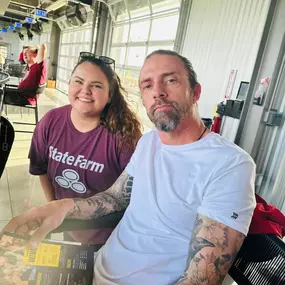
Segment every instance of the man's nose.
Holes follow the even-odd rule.
[[[164,97],[167,97],[167,91],[166,93],[165,87],[163,83],[157,83],[154,85],[153,92],[153,98],[156,99]]]

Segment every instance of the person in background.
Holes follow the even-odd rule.
[[[40,47],[26,47],[23,52],[24,60],[27,64],[27,70],[25,75],[19,84],[18,89],[22,92],[9,92],[9,89],[6,89],[5,94],[4,100],[4,104],[8,104],[13,105],[13,104],[22,105],[36,105],[36,99],[34,95],[29,95],[29,91],[34,90],[39,86],[45,84],[47,75],[47,65],[46,61],[47,49],[46,44],[41,44]]]
[[[30,174],[39,176],[42,187],[48,202],[68,198],[86,198],[106,190],[114,183],[124,170],[132,155],[138,140],[141,136],[140,124],[133,112],[129,108],[124,98],[124,91],[117,76],[110,66],[99,59],[89,56],[80,60],[73,70],[69,83],[68,95],[70,104],[65,106],[53,109],[44,116],[38,124],[33,135],[29,156],[30,160]],[[65,240],[81,242],[91,244],[104,244],[111,233],[112,229],[79,231],[65,234]]]
[[[17,231],[32,228],[37,224],[36,231],[31,237],[30,244],[35,247],[48,233],[60,225],[65,218],[86,219],[94,219],[119,210],[126,209],[124,216],[106,243],[95,256],[93,285],[144,285],[148,284],[163,285],[221,285],[237,254],[248,231],[256,203],[254,193],[255,165],[252,159],[247,153],[231,142],[215,133],[211,133],[205,126],[199,115],[198,106],[201,90],[196,74],[189,60],[173,51],[157,50],[150,54],[145,61],[140,73],[139,82],[143,103],[149,117],[157,129],[145,134],[140,140],[127,168],[109,189],[86,199],[66,199],[49,203],[33,209],[11,220],[3,231]]]
[[[30,46],[23,46],[23,48],[19,56],[19,60],[20,64],[26,64],[25,60],[24,59],[24,50]]]

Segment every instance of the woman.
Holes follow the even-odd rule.
[[[99,192],[107,190],[116,180],[129,162],[136,145],[141,135],[140,124],[134,114],[129,108],[124,98],[120,81],[109,65],[94,57],[88,57],[80,60],[73,70],[69,84],[68,93],[70,104],[59,108],[54,109],[47,113],[38,124],[33,135],[29,156],[30,160],[30,174],[39,175],[41,184],[48,202],[55,199],[79,197],[89,197]],[[79,231],[69,233],[66,239],[92,244],[104,244],[112,230],[107,228],[106,230]]]

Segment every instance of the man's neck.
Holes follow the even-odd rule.
[[[196,117],[198,118],[184,118],[184,119],[174,131],[170,132],[168,132],[158,131],[160,139],[163,144],[172,145],[182,145],[192,143],[196,141],[200,138],[202,134],[204,135],[201,137],[204,137],[211,132],[207,129],[204,134],[202,133],[205,129],[205,127],[200,117]]]
[[[35,61],[30,62],[28,64],[29,68],[34,64],[37,62]]]
[[[100,125],[100,116],[96,117],[86,116],[79,115],[75,109],[73,108],[72,107],[71,116],[71,120],[75,128],[80,132],[85,133],[90,131],[94,129],[98,126]]]

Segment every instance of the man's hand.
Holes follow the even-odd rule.
[[[91,219],[95,219],[111,213],[125,209],[128,207],[130,200],[133,182],[133,177],[129,176],[125,170],[118,178],[114,184],[107,190],[85,199],[80,198],[56,200],[39,207],[34,207],[22,214],[12,219],[0,234],[0,239],[4,231],[11,232],[15,232],[19,234],[28,234],[34,231],[36,231],[32,234],[30,242],[32,246],[36,246],[47,234],[62,224],[63,220],[66,218],[83,219],[81,220]]]
[[[176,285],[221,285],[235,258],[243,242],[245,235],[225,225],[207,217],[198,214],[195,227],[193,230],[192,236],[189,248],[188,259],[187,265],[183,275]]]
[[[38,207],[34,207],[30,209],[26,212],[18,216],[13,218],[4,228],[0,234],[0,239],[5,231],[8,232],[14,232],[20,234],[25,235],[29,234],[34,231],[29,242],[32,247],[36,247],[45,237],[49,233],[56,228],[61,225],[63,221],[70,211],[72,211],[74,207],[74,201],[71,199],[63,199],[61,200],[53,201],[42,206]]]
[[[36,61],[37,63],[41,63],[46,57],[47,53],[47,48],[46,44],[41,44],[38,50]]]

